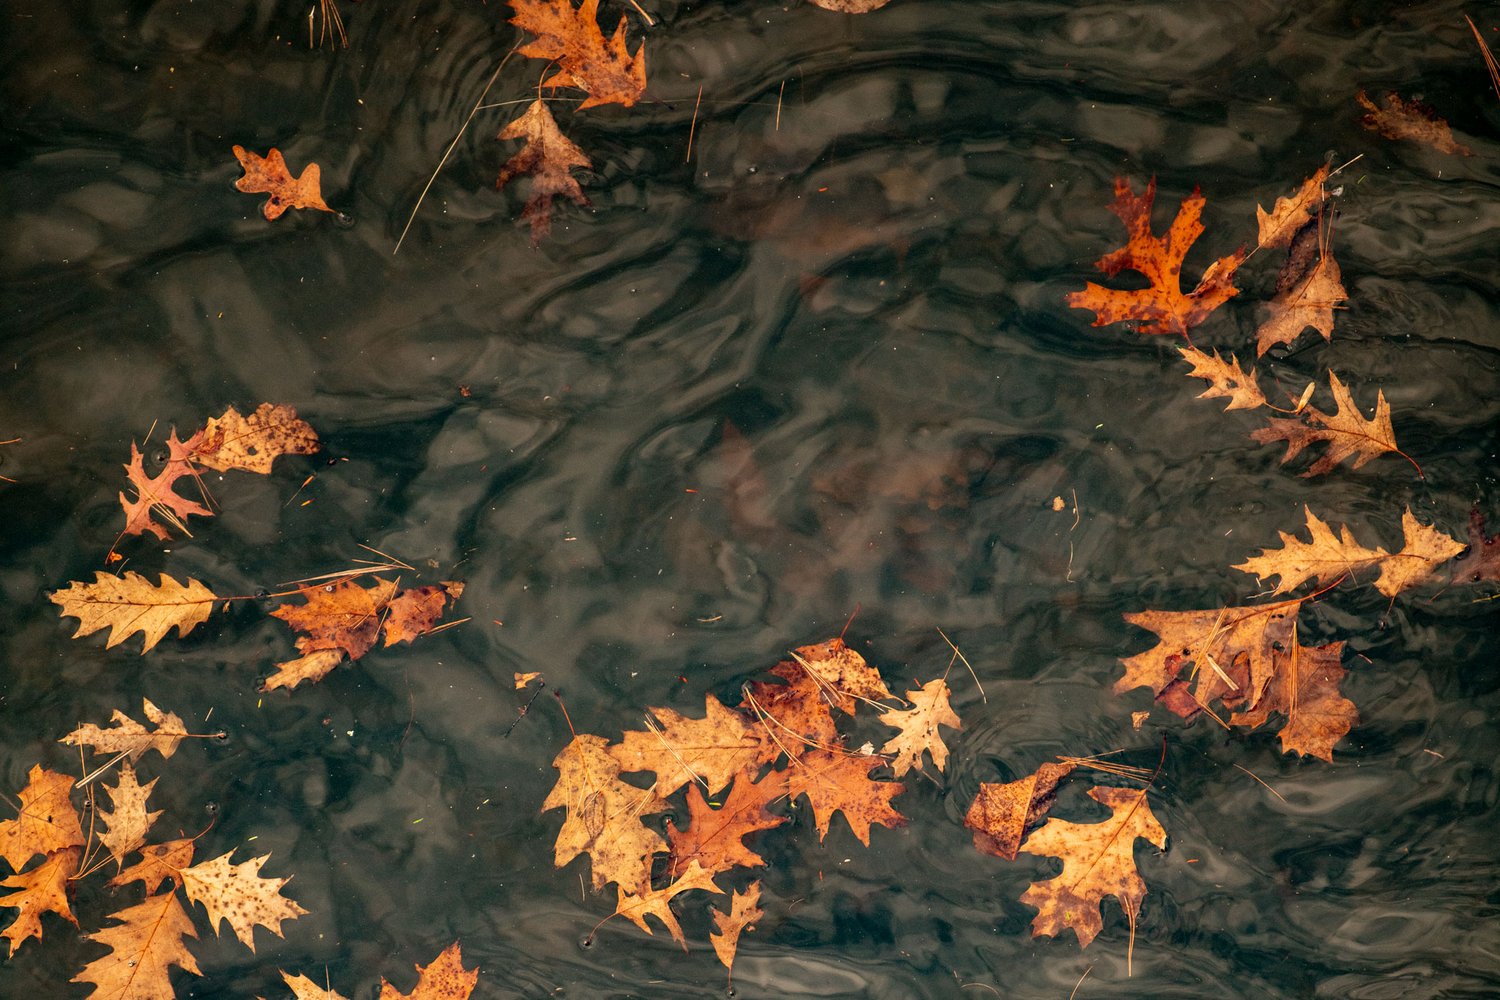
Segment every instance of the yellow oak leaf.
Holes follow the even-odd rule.
[[[1258,247],[1264,249],[1288,246],[1294,237],[1312,218],[1325,199],[1324,184],[1330,173],[1329,165],[1325,164],[1305,181],[1300,189],[1291,197],[1279,197],[1269,213],[1257,205]]]
[[[147,893],[154,893],[162,882],[169,879],[177,886],[182,882],[181,872],[191,865],[194,855],[194,841],[188,837],[163,843],[144,846],[141,850],[142,860],[120,872],[106,883],[109,887],[119,887],[134,881],[141,881]]]
[[[737,890],[733,893],[729,913],[714,909],[713,914],[716,932],[710,934],[710,941],[720,961],[731,973],[740,936],[743,932],[754,929],[754,923],[764,915],[758,904],[761,896],[761,884],[759,880],[751,883],[743,893]]]
[[[30,770],[28,786],[17,794],[21,805],[18,817],[0,822],[0,854],[17,872],[37,854],[49,854],[71,847],[84,846],[85,840],[77,812],[69,798],[75,780],[69,776],[34,765]]]
[[[253,928],[257,925],[265,927],[278,936],[282,936],[281,922],[292,919],[308,912],[292,900],[279,894],[290,878],[265,878],[258,873],[269,854],[235,865],[228,863],[232,851],[215,859],[181,870],[182,884],[189,898],[204,905],[212,927],[218,933],[224,921],[228,921],[235,934],[251,951],[255,951]]]
[[[111,629],[105,646],[110,649],[138,631],[144,636],[142,654],[150,651],[172,627],[177,628],[179,637],[184,637],[197,626],[208,619],[218,598],[199,581],[190,579],[185,586],[166,574],[161,574],[159,585],[153,585],[139,573],[127,572],[118,577],[96,570],[96,582],[89,584],[74,581],[65,589],[51,593],[50,600],[61,607],[60,615],[76,617],[80,623],[73,639],[107,628]]]
[[[344,996],[328,988],[320,986],[304,975],[292,976],[281,970],[282,978],[293,993],[295,1000],[348,1000]]]
[[[554,758],[553,767],[559,770],[559,779],[542,805],[542,811],[564,807],[567,813],[556,840],[554,862],[560,868],[583,852],[590,856],[593,886],[598,889],[613,881],[625,891],[638,894],[649,890],[651,857],[668,849],[665,839],[642,823],[640,816],[666,811],[670,805],[653,789],[638,788],[619,780],[621,765],[610,753],[603,737],[580,733]]]
[[[148,699],[142,699],[145,717],[156,727],[154,733],[116,708],[110,717],[114,727],[106,729],[92,723],[83,724],[59,741],[71,745],[92,747],[94,754],[112,754],[124,752],[133,764],[148,750],[155,749],[165,760],[173,755],[181,741],[189,735],[182,720],[174,713],[162,711]]]
[[[175,965],[195,975],[202,975],[194,958],[186,949],[184,938],[197,936],[191,920],[178,901],[175,891],[169,891],[110,915],[118,923],[89,935],[90,942],[109,948],[108,954],[90,963],[70,981],[95,985],[91,1000],[176,1000],[168,972],[170,966]]]
[[[104,786],[110,797],[112,810],[98,806],[98,817],[107,829],[98,835],[98,839],[111,853],[121,869],[125,856],[144,846],[146,833],[162,811],[147,812],[144,805],[158,779],[154,779],[143,786],[138,783],[134,769],[129,762],[121,764],[119,777],[116,786]]]
[[[686,952],[687,944],[680,926],[669,906],[670,901],[682,892],[697,889],[720,894],[724,891],[713,882],[713,875],[694,860],[683,874],[662,889],[645,889],[637,895],[619,887],[616,915],[624,916],[649,934],[653,933],[645,920],[648,915],[657,917]]]
[[[1249,372],[1244,371],[1235,356],[1231,355],[1226,363],[1216,349],[1211,356],[1193,347],[1179,347],[1179,353],[1194,367],[1189,376],[1207,379],[1211,386],[1196,398],[1224,397],[1230,400],[1224,410],[1251,409],[1269,405],[1258,385],[1253,367]]]
[[[944,680],[940,678],[929,682],[919,689],[906,691],[906,699],[914,706],[909,710],[892,710],[883,715],[880,721],[901,731],[879,750],[883,754],[895,754],[892,765],[894,775],[900,777],[913,767],[922,771],[922,754],[927,751],[939,772],[945,769],[948,751],[938,731],[940,725],[960,730],[961,722],[949,703],[950,692]]]
[[[49,854],[41,864],[25,872],[13,875],[0,882],[0,886],[18,890],[0,897],[0,907],[12,907],[19,910],[17,916],[0,934],[9,941],[9,952],[12,957],[23,942],[31,937],[42,938],[41,916],[48,912],[56,913],[77,927],[78,922],[69,905],[68,894],[71,878],[77,873],[82,854],[81,847],[69,847]]]
[[[293,407],[263,403],[247,417],[243,416],[232,406],[222,416],[210,418],[189,455],[192,462],[219,471],[239,469],[261,474],[270,474],[275,458],[288,454],[314,454],[321,448],[318,436],[311,426],[298,417]]]
[[[655,708],[651,710],[659,724],[645,731],[626,731],[621,742],[608,748],[623,772],[652,771],[657,777],[656,792],[666,797],[688,782],[702,780],[709,794],[717,793],[742,772],[754,774],[761,765],[772,762],[781,751],[762,726],[745,713],[727,708],[711,693],[705,697],[706,713],[703,719],[691,719],[668,708]]]

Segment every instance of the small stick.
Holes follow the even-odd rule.
[[[685,163],[690,163],[692,158],[692,148],[697,119],[702,96],[703,86],[700,86],[695,104],[688,142]]]
[[[786,80],[782,80],[778,94],[778,98],[776,106],[774,130],[779,132],[779,126],[785,86]]]

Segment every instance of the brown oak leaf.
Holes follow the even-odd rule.
[[[204,905],[215,933],[219,933],[223,922],[227,920],[236,935],[251,951],[255,951],[253,928],[259,925],[282,937],[281,923],[307,913],[299,904],[279,893],[290,878],[268,878],[259,875],[260,868],[270,855],[264,855],[233,866],[229,861],[232,851],[214,859],[180,871],[183,888],[190,899]]]
[[[687,944],[680,926],[669,906],[671,900],[681,893],[696,889],[722,894],[723,890],[713,882],[713,874],[694,861],[683,874],[662,889],[645,888],[638,894],[627,891],[623,886],[619,887],[616,914],[624,916],[650,935],[652,932],[645,919],[648,915],[657,917],[686,952]]]
[[[1293,343],[1308,326],[1314,328],[1327,340],[1331,340],[1335,310],[1348,296],[1342,283],[1340,269],[1317,223],[1312,221],[1293,239],[1287,261],[1279,275],[1276,296],[1267,304],[1271,316],[1257,329],[1257,356],[1264,355],[1273,345]]]
[[[726,708],[712,693],[705,697],[706,713],[703,719],[690,719],[668,708],[651,709],[659,725],[644,731],[626,731],[621,742],[608,748],[624,772],[651,771],[657,775],[656,791],[665,797],[687,783],[702,780],[710,794],[717,793],[740,774],[754,775],[762,765],[773,762],[780,750],[764,729],[745,713]]]
[[[1326,198],[1324,184],[1330,173],[1329,165],[1325,164],[1305,181],[1300,189],[1291,197],[1279,197],[1269,213],[1257,205],[1258,247],[1264,249],[1288,246],[1296,234],[1313,219]]]
[[[1428,145],[1442,152],[1463,156],[1473,156],[1471,149],[1455,141],[1448,123],[1436,114],[1433,109],[1417,100],[1405,100],[1394,92],[1387,92],[1379,107],[1361,89],[1356,96],[1357,102],[1368,111],[1360,120],[1363,127],[1391,139],[1404,139]]]
[[[711,808],[697,784],[691,785],[687,796],[690,825],[686,831],[680,830],[669,820],[667,826],[672,851],[668,872],[675,877],[696,862],[713,875],[737,867],[758,867],[766,864],[763,858],[745,846],[742,838],[757,831],[774,828],[788,821],[788,817],[771,813],[767,807],[787,795],[785,772],[771,772],[759,782],[752,782],[746,773],[735,780],[730,792],[718,808]]]
[[[141,849],[142,860],[120,872],[106,883],[110,887],[124,886],[133,881],[141,881],[147,893],[154,893],[162,882],[169,879],[177,886],[182,883],[181,872],[192,864],[194,853],[194,844],[191,838],[183,838],[159,844],[147,845]]]
[[[428,967],[416,966],[419,981],[411,994],[400,992],[382,977],[381,990],[378,1000],[467,1000],[476,986],[479,969],[464,970],[459,941],[446,948]]]
[[[965,817],[964,825],[971,830],[975,846],[979,851],[1014,861],[1026,831],[1042,820],[1054,802],[1057,785],[1075,768],[1073,764],[1044,764],[1031,774],[1009,783],[982,783],[974,801]]]
[[[945,769],[948,751],[939,732],[939,725],[961,730],[961,721],[949,703],[950,692],[944,680],[939,678],[924,684],[920,689],[906,691],[906,699],[914,706],[909,710],[893,710],[885,713],[880,721],[901,731],[881,747],[880,754],[895,754],[891,767],[895,776],[900,777],[913,767],[921,771],[923,751],[930,753],[933,763],[940,772]]]
[[[807,670],[820,684],[835,705],[848,714],[854,713],[857,700],[871,701],[893,697],[877,671],[857,652],[847,647],[842,639],[836,637],[825,642],[797,648],[792,653],[793,660]]]
[[[48,598],[63,609],[58,614],[78,618],[80,623],[72,638],[78,638],[109,627],[106,648],[111,648],[137,632],[143,635],[142,655],[150,651],[173,627],[182,638],[209,618],[218,597],[199,581],[190,578],[185,585],[162,573],[159,584],[153,585],[142,575],[129,571],[118,577],[96,570],[96,581],[90,585],[73,580],[67,588],[52,593]]]
[[[1340,694],[1339,686],[1347,671],[1340,664],[1345,643],[1338,642],[1316,647],[1304,647],[1294,637],[1287,649],[1277,653],[1278,669],[1254,708],[1230,715],[1230,725],[1254,728],[1265,723],[1273,712],[1281,713],[1286,719],[1278,733],[1284,751],[1313,756],[1331,762],[1333,746],[1347,734],[1358,720],[1356,705]]]
[[[1285,464],[1311,444],[1324,441],[1329,447],[1301,476],[1308,477],[1326,474],[1352,455],[1352,467],[1357,469],[1380,455],[1393,452],[1408,457],[1397,447],[1390,417],[1390,408],[1381,390],[1378,394],[1375,415],[1367,419],[1360,412],[1348,388],[1330,371],[1330,385],[1336,404],[1336,411],[1331,415],[1309,405],[1298,418],[1272,418],[1267,426],[1251,433],[1252,439],[1261,444],[1284,440],[1288,448],[1281,461]]]
[[[160,472],[152,478],[145,474],[143,456],[133,441],[131,445],[131,461],[125,466],[129,483],[135,488],[135,499],[129,499],[123,491],[118,496],[127,518],[122,535],[138,535],[149,531],[162,541],[170,537],[167,528],[153,519],[153,514],[158,514],[187,534],[184,519],[191,514],[211,518],[213,512],[200,504],[180,496],[175,489],[176,482],[187,475],[197,480],[198,472],[190,460],[193,452],[201,442],[201,431],[181,442],[173,428],[167,441],[168,458]]]
[[[290,208],[334,211],[322,199],[320,185],[320,167],[315,163],[310,163],[299,177],[292,177],[280,151],[273,147],[265,157],[236,144],[232,150],[246,174],[235,181],[235,188],[244,193],[268,193],[269,197],[262,208],[266,220],[274,220]]]
[[[753,682],[745,686],[744,705],[753,712],[769,734],[791,755],[801,754],[801,744],[811,746],[832,746],[839,736],[830,709],[830,698],[820,683],[807,669],[792,661],[783,661],[770,670],[771,674],[788,682],[784,684],[764,681]]]
[[[526,145],[502,166],[496,181],[496,190],[502,189],[518,176],[531,176],[530,194],[521,217],[530,223],[532,246],[536,245],[550,232],[554,197],[567,197],[580,206],[588,207],[590,202],[571,173],[571,169],[590,169],[593,165],[584,152],[563,134],[543,101],[537,100],[518,118],[506,125],[497,135],[497,139],[526,139]]]
[[[196,961],[186,948],[184,938],[197,936],[191,920],[178,901],[175,891],[169,891],[110,915],[118,924],[89,934],[89,942],[106,946],[110,953],[93,961],[70,981],[77,983],[93,984],[96,988],[90,1000],[172,1000],[176,995],[171,985],[168,970],[173,964],[195,975],[202,975]]]
[[[1239,292],[1231,282],[1246,253],[1244,247],[1211,263],[1193,290],[1184,294],[1181,287],[1181,267],[1190,248],[1204,230],[1199,220],[1206,201],[1197,190],[1185,200],[1164,238],[1151,235],[1150,218],[1156,190],[1154,176],[1141,197],[1133,194],[1129,182],[1123,176],[1115,180],[1115,202],[1109,207],[1126,226],[1129,236],[1126,245],[1100,258],[1095,267],[1112,277],[1128,269],[1145,275],[1151,287],[1135,290],[1109,289],[1091,282],[1084,289],[1064,296],[1068,305],[1095,311],[1093,326],[1132,321],[1141,323],[1139,332],[1147,334],[1183,334],[1206,319],[1212,312]]]
[[[891,804],[891,800],[905,789],[904,783],[876,781],[868,776],[870,771],[886,762],[880,757],[812,749],[786,770],[788,796],[793,799],[805,794],[812,807],[820,841],[826,838],[833,815],[841,811],[858,840],[868,848],[871,824],[876,824],[894,829],[904,825],[907,821]]]
[[[1224,410],[1251,409],[1269,405],[1258,385],[1253,367],[1248,373],[1243,369],[1235,356],[1231,355],[1228,362],[1224,361],[1216,349],[1211,356],[1193,347],[1178,347],[1179,352],[1193,367],[1189,377],[1205,378],[1211,386],[1196,398],[1210,398],[1221,397],[1230,399]]]
[[[69,797],[75,781],[72,777],[34,765],[30,770],[28,786],[19,792],[20,809],[18,817],[0,822],[0,855],[18,872],[33,856],[50,854],[67,848],[84,846],[85,840],[77,812]]]
[[[446,580],[440,585],[427,585],[402,591],[388,602],[383,626],[384,646],[388,647],[398,642],[410,643],[420,636],[432,631],[440,619],[448,602],[457,602],[462,596],[464,583]]]
[[[289,454],[315,454],[321,447],[317,434],[309,424],[298,417],[293,407],[263,403],[247,417],[243,416],[232,406],[223,415],[209,419],[191,453],[191,462],[219,471],[238,469],[261,474],[270,474],[275,458]]]
[[[652,789],[637,788],[620,780],[620,764],[609,752],[604,738],[579,733],[555,758],[552,766],[560,771],[558,781],[542,805],[542,811],[563,807],[567,813],[555,844],[554,865],[560,868],[583,852],[590,855],[592,880],[596,890],[613,881],[637,896],[649,889],[651,858],[669,848],[661,836],[641,823],[641,816],[668,810],[668,803]]]
[[[612,37],[605,39],[598,24],[598,0],[582,0],[581,6],[575,8],[571,0],[508,0],[515,13],[510,22],[538,37],[517,49],[522,56],[556,62],[559,68],[539,85],[544,88],[575,86],[588,93],[579,110],[608,103],[618,103],[626,107],[633,106],[644,93],[646,82],[643,45],[630,55],[626,40],[626,18],[622,15]]]
[[[0,932],[9,942],[9,954],[13,956],[22,943],[31,937],[42,938],[41,916],[48,912],[55,913],[78,927],[78,922],[71,910],[68,897],[72,877],[77,873],[82,854],[81,847],[69,847],[49,854],[41,864],[25,872],[13,875],[1,881],[0,886],[18,890],[0,897],[0,907],[11,907],[20,910],[13,921]]]
[[[143,698],[143,708],[146,719],[156,727],[154,733],[116,708],[111,715],[112,728],[104,729],[93,723],[83,724],[59,741],[70,745],[92,747],[94,754],[111,754],[125,752],[128,760],[134,763],[147,751],[154,749],[165,759],[172,757],[183,739],[189,735],[181,718],[174,713],[164,712],[148,699]]]
[[[116,786],[104,786],[110,798],[112,810],[107,810],[101,805],[97,810],[99,819],[106,827],[105,832],[98,834],[99,841],[110,851],[119,868],[123,868],[123,858],[144,845],[146,833],[162,811],[147,812],[144,805],[158,779],[154,779],[144,785],[139,784],[133,767],[128,761],[121,764]]]
[[[731,974],[740,936],[746,931],[754,929],[754,924],[765,914],[759,907],[761,884],[758,880],[751,883],[744,892],[734,891],[729,913],[714,909],[713,914],[716,931],[710,934],[710,940],[718,958]]]

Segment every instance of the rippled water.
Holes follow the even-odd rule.
[[[19,789],[32,763],[76,767],[57,737],[147,696],[229,741],[193,744],[160,768],[158,837],[206,827],[202,855],[265,850],[309,914],[248,951],[205,930],[181,996],[285,996],[276,968],[303,972],[357,998],[457,940],[483,971],[476,997],[691,997],[723,992],[702,894],[680,906],[693,951],[615,921],[581,944],[613,905],[550,864],[559,813],[538,814],[569,726],[548,698],[504,739],[520,703],[511,673],[541,669],[580,730],[615,737],[655,704],[695,713],[798,646],[841,631],[897,684],[944,670],[943,628],[976,666],[988,697],[958,676],[949,773],[912,782],[896,804],[912,821],[859,847],[840,823],[821,846],[807,816],[763,839],[766,916],[742,944],[734,979],[741,997],[1069,997],[1103,997],[1479,997],[1499,994],[1496,611],[1488,589],[1431,586],[1390,603],[1370,588],[1341,587],[1303,613],[1304,641],[1344,639],[1359,724],[1327,763],[1282,755],[1274,734],[1128,720],[1145,695],[1112,696],[1119,659],[1153,643],[1120,614],[1243,602],[1256,585],[1227,567],[1300,525],[1302,504],[1392,547],[1404,505],[1460,537],[1471,504],[1500,516],[1495,460],[1500,374],[1494,240],[1500,111],[1458,4],[899,1],[868,17],[840,17],[801,3],[649,3],[647,102],[562,118],[592,160],[590,212],[566,205],[539,249],[516,222],[523,194],[492,190],[509,145],[491,139],[536,86],[537,67],[511,61],[433,188],[398,255],[391,254],[412,204],[513,39],[499,3],[344,3],[348,50],[308,50],[306,8],[291,3],[13,3],[3,17],[5,333],[0,418],[3,535],[3,788]],[[1334,367],[1367,410],[1383,388],[1402,444],[1427,475],[1392,457],[1306,481],[1247,438],[1258,419],[1199,399],[1169,340],[1102,328],[1061,300],[1123,236],[1108,208],[1114,175],[1159,182],[1158,227],[1196,185],[1209,201],[1189,271],[1253,238],[1254,207],[1287,193],[1328,157],[1348,161],[1334,243],[1351,297],[1329,345],[1310,335],[1260,368],[1291,393]],[[222,514],[171,546],[128,543],[129,568],[206,579],[226,594],[345,567],[368,546],[405,558],[429,579],[464,578],[466,625],[339,670],[322,684],[261,698],[255,683],[292,650],[287,629],[246,604],[145,656],[71,635],[44,595],[99,568],[120,524],[116,500],[131,439],[265,400],[292,403],[325,437],[327,455],[213,483]],[[1030,938],[1021,892],[1054,863],[978,856],[960,821],[980,782],[1021,775],[1052,756],[1129,748],[1126,759],[1151,768],[1168,745],[1152,806],[1171,837],[1167,853],[1138,846],[1146,897],[1127,979],[1125,920],[1112,900],[1096,943]],[[354,222],[300,212],[268,225],[233,184],[235,143],[322,165],[325,196]],[[1422,94],[1477,153],[1467,160],[1377,138],[1358,127],[1357,89]],[[100,951],[48,916],[45,936],[0,968],[0,994],[50,996]],[[1242,294],[1194,334],[1199,346],[1246,351],[1277,266],[1263,254],[1245,268]],[[122,904],[87,886],[76,905],[87,927]]]

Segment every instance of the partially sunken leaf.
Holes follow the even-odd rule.
[[[147,477],[144,467],[144,458],[135,443],[131,443],[131,461],[125,466],[128,481],[136,493],[134,500],[121,491],[119,499],[127,519],[122,535],[135,535],[150,532],[162,541],[170,537],[168,529],[154,519],[153,514],[186,531],[183,523],[188,515],[213,516],[209,509],[178,494],[175,488],[177,481],[185,476],[196,478],[199,473],[191,461],[192,452],[201,442],[201,430],[185,442],[178,439],[174,427],[167,440],[168,458],[161,471],[154,477]]]
[[[1324,453],[1302,475],[1310,478],[1331,471],[1347,458],[1354,457],[1353,468],[1359,468],[1380,455],[1398,451],[1390,418],[1390,408],[1382,392],[1378,393],[1375,415],[1367,419],[1361,413],[1347,387],[1330,371],[1330,386],[1336,402],[1336,413],[1328,414],[1314,407],[1306,407],[1300,419],[1272,418],[1266,427],[1252,432],[1251,438],[1260,444],[1283,440],[1287,442],[1287,450],[1281,461],[1285,464],[1311,444],[1321,442],[1329,445]]]
[[[197,580],[189,579],[185,585],[165,574],[160,575],[160,584],[154,585],[139,574],[129,571],[118,577],[96,570],[96,582],[89,584],[73,581],[68,588],[51,593],[50,600],[62,608],[60,615],[76,617],[80,623],[73,639],[107,628],[111,630],[105,647],[110,649],[138,631],[143,635],[142,655],[149,652],[173,627],[182,638],[211,615],[217,596]]]
[[[345,654],[342,649],[318,649],[304,656],[276,664],[276,671],[262,682],[260,689],[266,692],[280,688],[291,689],[304,682],[315,682],[322,679],[343,661]]]
[[[235,188],[244,193],[266,193],[270,196],[262,207],[266,220],[274,220],[290,208],[333,211],[322,199],[320,185],[320,167],[315,163],[308,164],[301,175],[295,178],[290,173],[280,151],[274,147],[263,157],[236,144],[232,150],[246,174],[235,181]]]
[[[71,910],[68,898],[71,878],[77,873],[82,854],[81,847],[70,847],[52,853],[39,865],[23,873],[13,875],[0,882],[0,886],[17,890],[0,896],[0,907],[11,907],[19,911],[12,922],[0,932],[9,942],[9,954],[13,956],[22,943],[31,937],[42,938],[41,916],[48,912],[55,913],[78,927],[78,922]]]
[[[682,875],[662,889],[646,889],[638,895],[627,892],[622,886],[618,891],[619,898],[616,914],[624,916],[650,935],[652,932],[645,919],[648,915],[654,916],[666,926],[672,936],[686,952],[687,945],[680,926],[669,906],[670,901],[682,892],[696,889],[717,893],[724,892],[713,882],[713,874],[694,861]]]
[[[857,14],[863,14],[880,8],[886,5],[891,0],[811,0],[815,5],[824,9],[840,13]]]
[[[1361,119],[1362,126],[1387,138],[1414,141],[1453,155],[1473,156],[1472,150],[1454,140],[1449,124],[1436,114],[1433,109],[1415,100],[1405,100],[1394,92],[1387,92],[1380,107],[1371,101],[1364,91],[1359,90],[1356,100],[1368,111]]]
[[[1094,327],[1120,322],[1140,322],[1139,332],[1147,334],[1185,334],[1238,292],[1231,282],[1246,253],[1243,248],[1212,263],[1191,292],[1182,292],[1181,269],[1189,249],[1204,230],[1199,220],[1206,200],[1196,191],[1185,200],[1165,237],[1151,235],[1150,217],[1156,189],[1154,177],[1142,196],[1134,196],[1128,181],[1123,177],[1115,179],[1115,202],[1109,207],[1127,227],[1129,237],[1125,246],[1102,257],[1095,266],[1110,277],[1128,269],[1145,275],[1151,287],[1135,290],[1116,290],[1089,283],[1084,290],[1065,295],[1067,305],[1095,311]]]
[[[907,691],[906,698],[914,706],[909,710],[892,710],[882,716],[880,721],[901,731],[880,748],[881,754],[895,754],[892,765],[894,775],[900,777],[913,767],[921,771],[923,751],[930,753],[934,765],[940,771],[944,770],[949,752],[939,733],[939,725],[960,730],[961,721],[949,704],[950,692],[944,680],[940,678],[929,682],[919,689]]]
[[[246,418],[231,406],[224,414],[208,421],[192,454],[192,462],[219,471],[239,469],[261,474],[270,474],[275,458],[289,454],[314,454],[320,449],[320,441],[311,426],[299,418],[291,406],[263,403]]]
[[[720,961],[731,973],[740,936],[745,931],[754,929],[754,924],[764,915],[758,904],[761,896],[761,884],[758,880],[751,883],[743,893],[737,890],[733,892],[730,913],[717,910],[712,911],[716,932],[710,934],[711,943]]]
[[[172,756],[183,739],[189,735],[182,720],[174,713],[162,711],[148,699],[142,698],[145,717],[156,727],[154,733],[116,708],[111,715],[112,728],[104,729],[92,723],[83,724],[59,741],[70,745],[91,747],[95,754],[111,754],[125,752],[132,763],[136,763],[144,752],[154,749],[165,759]]]
[[[1258,237],[1258,247],[1264,249],[1288,246],[1296,234],[1312,219],[1325,200],[1324,183],[1331,172],[1327,163],[1305,181],[1300,189],[1290,197],[1278,197],[1270,214],[1257,205]]]
[[[450,581],[442,584],[411,588],[399,593],[390,601],[385,610],[384,633],[384,645],[388,647],[398,642],[410,643],[417,637],[432,631],[442,616],[443,610],[449,601],[456,602],[463,593],[464,583]]]
[[[1340,694],[1339,686],[1346,673],[1341,664],[1343,641],[1317,647],[1303,647],[1295,638],[1286,651],[1278,654],[1278,670],[1254,709],[1233,714],[1228,721],[1232,725],[1254,728],[1264,724],[1273,712],[1281,713],[1287,719],[1278,734],[1284,751],[1313,756],[1331,762],[1333,746],[1347,734],[1358,719],[1356,706]]]
[[[70,800],[74,779],[69,776],[34,765],[29,772],[29,783],[18,795],[21,805],[18,817],[0,822],[0,854],[16,872],[37,854],[50,854],[67,848],[84,846],[85,839],[77,813]]]
[[[591,204],[571,174],[572,169],[590,169],[592,164],[588,157],[562,133],[544,102],[538,99],[519,117],[501,130],[496,139],[526,139],[526,145],[503,165],[496,181],[496,189],[501,189],[518,176],[532,177],[530,195],[521,216],[531,225],[531,240],[534,247],[550,232],[553,200],[559,196],[566,197],[585,208]]]
[[[1224,407],[1226,411],[1238,409],[1252,409],[1267,405],[1267,401],[1258,385],[1253,367],[1249,372],[1244,371],[1236,357],[1232,354],[1228,362],[1224,361],[1216,349],[1211,356],[1193,347],[1178,347],[1179,353],[1194,367],[1189,376],[1206,379],[1211,383],[1209,387],[1196,398],[1227,398],[1231,401]]]
[[[1024,778],[1008,783],[982,783],[963,823],[971,830],[975,846],[979,851],[1013,861],[1026,831],[1042,820],[1054,802],[1057,785],[1075,768],[1073,764],[1042,764],[1036,771]]]
[[[447,948],[428,967],[416,966],[418,981],[413,993],[407,994],[399,991],[382,977],[379,1000],[467,1000],[476,986],[479,969],[464,970],[459,942],[455,942]]]
[[[1464,558],[1456,562],[1452,569],[1453,581],[1473,583],[1500,580],[1500,536],[1490,536],[1485,533],[1485,516],[1475,507],[1471,510],[1468,528],[1468,551]]]
[[[576,9],[571,0],[508,0],[515,13],[510,22],[538,37],[517,49],[522,56],[558,62],[558,69],[539,84],[544,88],[575,86],[589,95],[579,106],[580,110],[607,103],[618,103],[626,107],[633,106],[643,94],[646,84],[643,45],[631,56],[626,43],[626,18],[622,15],[612,36],[606,40],[598,24],[598,0],[584,0]]]
[[[194,844],[191,838],[183,838],[159,844],[147,845],[141,849],[142,861],[122,871],[106,883],[110,887],[124,886],[133,881],[141,881],[147,893],[154,893],[162,882],[170,879],[175,884],[181,884],[181,872],[192,864],[194,853]]]
[[[710,794],[717,793],[738,775],[756,773],[762,764],[773,762],[780,750],[764,728],[744,713],[727,708],[711,693],[705,697],[706,715],[701,719],[691,719],[668,708],[651,709],[660,726],[656,728],[625,732],[621,743],[608,748],[623,772],[652,771],[657,776],[656,792],[664,797],[671,794],[686,783],[702,780]]]
[[[640,816],[666,811],[670,805],[653,790],[638,788],[619,780],[620,764],[609,754],[605,740],[595,735],[579,734],[553,760],[553,766],[560,771],[558,781],[543,804],[542,811],[563,807],[567,813],[555,844],[555,866],[560,868],[582,853],[590,854],[594,889],[615,881],[625,890],[638,894],[649,889],[651,857],[668,849],[665,840],[641,822]]]
[[[1341,272],[1329,246],[1321,239],[1318,223],[1309,223],[1293,242],[1288,259],[1279,275],[1276,295],[1268,305],[1270,317],[1257,329],[1257,355],[1263,355],[1274,345],[1292,343],[1310,326],[1323,335],[1325,340],[1331,340],[1335,310],[1348,296],[1341,280]]]
[[[1056,936],[1069,927],[1077,934],[1081,947],[1086,947],[1102,929],[1101,903],[1106,896],[1115,896],[1128,917],[1133,942],[1135,924],[1147,889],[1134,864],[1134,842],[1143,838],[1164,851],[1167,835],[1152,813],[1143,790],[1095,786],[1088,795],[1112,810],[1112,815],[1102,823],[1078,824],[1054,818],[1028,837],[1020,849],[1026,853],[1062,859],[1063,871],[1051,880],[1033,883],[1020,900],[1039,909],[1032,925],[1034,936]]]
[[[98,807],[98,816],[107,829],[98,835],[98,839],[110,852],[115,859],[118,867],[123,867],[123,859],[144,844],[146,834],[162,811],[148,812],[145,807],[146,800],[158,779],[154,779],[143,786],[138,783],[134,769],[129,762],[121,764],[117,785],[104,787],[110,798],[112,810],[105,810],[102,805]]]
[[[294,919],[307,912],[294,901],[281,895],[280,891],[290,878],[264,878],[258,873],[269,854],[235,865],[228,863],[232,851],[214,859],[181,871],[183,887],[190,899],[203,904],[208,913],[210,924],[218,934],[224,920],[228,921],[235,934],[251,951],[255,951],[253,928],[257,925],[264,927],[282,937],[281,924],[284,920]]]
[[[281,970],[282,976],[287,986],[292,990],[295,1000],[348,1000],[344,996],[330,989],[320,986],[304,975],[292,976]]]
[[[850,753],[813,750],[801,756],[800,761],[787,771],[788,795],[793,799],[805,794],[812,807],[820,841],[826,838],[833,815],[841,811],[858,840],[868,848],[871,824],[875,824],[894,829],[904,825],[907,819],[891,806],[891,800],[905,789],[903,783],[878,781],[869,778],[869,772],[885,763],[883,758]]]
[[[175,892],[167,892],[110,915],[118,924],[89,935],[89,942],[108,947],[108,954],[92,962],[70,981],[95,985],[89,1000],[172,1000],[176,996],[171,985],[168,968],[175,965],[195,975],[202,975],[191,953],[186,949],[184,938],[197,936],[191,920],[178,901]]]

